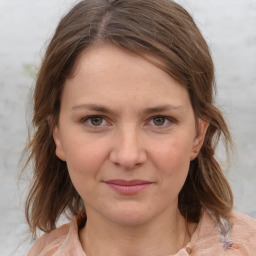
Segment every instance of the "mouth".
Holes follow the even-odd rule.
[[[107,181],[104,181],[104,183],[110,187],[110,188],[119,193],[125,195],[133,195],[137,194],[142,191],[149,187],[149,186],[153,184],[153,182],[142,180],[129,180],[131,181],[123,180],[111,180]]]

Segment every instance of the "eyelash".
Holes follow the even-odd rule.
[[[177,122],[178,121],[173,118],[168,116],[159,115],[155,115],[155,116],[150,117],[147,122],[148,123],[153,122],[154,119],[159,118],[164,118],[164,125],[162,125],[158,126],[153,124],[157,129],[163,129],[173,124],[176,124]],[[107,120],[106,122],[106,117],[101,115],[92,115],[82,118],[81,123],[87,123],[85,124],[91,128],[95,129],[99,129],[103,127],[103,125],[101,124],[97,126],[98,125],[93,125],[91,121],[92,121],[93,118],[102,118],[104,123],[105,122],[110,125],[107,126],[111,126],[109,122]],[[168,124],[165,123],[168,122]]]
[[[155,125],[153,126],[157,127],[157,129],[163,129],[173,124],[176,124],[177,122],[178,121],[173,118],[168,116],[158,115],[157,115],[152,117],[149,119],[149,123],[150,122],[157,118],[162,118],[166,119],[164,121],[164,125],[160,125],[160,126]]]
[[[81,123],[85,124],[83,123],[87,123],[88,126],[94,129],[97,129],[102,127],[102,125],[101,124],[97,126],[98,125],[93,125],[91,122],[93,118],[102,118],[104,123],[104,121],[107,122],[105,117],[100,115],[91,115],[89,116],[88,116],[82,119],[81,122]]]

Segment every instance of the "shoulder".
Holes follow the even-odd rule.
[[[191,241],[192,251],[197,255],[216,255],[220,256],[229,255],[243,256],[256,255],[256,220],[244,214],[235,212],[232,215],[231,221],[232,223],[232,228],[230,233],[227,238],[225,245],[229,245],[226,248],[221,240],[221,236],[217,227],[211,215],[206,211],[204,211],[197,228],[192,237]]]
[[[33,245],[29,252],[27,256],[31,256],[42,255],[46,256],[51,255],[55,252],[65,239],[69,231],[69,230],[71,223],[67,223],[56,229],[50,232],[45,234],[38,239],[36,241]]]
[[[233,212],[232,223],[233,226],[230,234],[230,238],[237,244],[240,251],[245,253],[241,255],[256,255],[256,219],[253,218],[245,214],[236,212],[234,214]]]
[[[50,232],[45,234],[38,239],[34,244],[30,250],[27,256],[50,256],[54,255],[58,256],[71,255],[85,255],[83,251],[79,240],[78,231],[78,218],[75,216],[72,221]]]
[[[242,230],[245,228],[246,228],[248,232],[248,230],[256,232],[256,219],[249,216],[243,213],[237,212],[233,212],[232,217],[233,225],[233,229],[237,229]]]

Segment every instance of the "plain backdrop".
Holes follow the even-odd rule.
[[[21,168],[18,164],[27,136],[27,124],[30,120],[29,111],[28,95],[35,82],[34,78],[47,45],[61,16],[72,6],[75,0],[0,0],[0,252],[0,256],[17,255],[25,255],[31,243],[30,239],[25,240],[27,235],[26,231],[27,227],[24,218],[24,201],[29,173],[18,184],[18,174]],[[182,5],[191,13],[210,46],[215,64],[218,89],[217,104],[224,113],[228,121],[236,145],[237,153],[232,160],[227,175],[234,191],[235,199],[235,209],[256,217],[256,88],[256,0],[178,0]],[[227,165],[223,160],[223,165],[226,169]],[[219,154],[221,158],[222,152],[221,148]]]

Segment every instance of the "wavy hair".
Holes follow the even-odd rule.
[[[145,58],[150,55],[155,57],[164,64],[154,63],[187,88],[196,118],[205,119],[209,124],[203,145],[196,159],[191,162],[189,172],[184,185],[179,194],[178,206],[181,213],[188,221],[199,222],[202,206],[206,207],[218,218],[223,217],[228,219],[233,205],[233,197],[232,192],[220,166],[215,157],[216,146],[222,134],[225,142],[226,150],[232,143],[231,136],[222,114],[214,104],[215,87],[214,76],[214,67],[208,46],[192,18],[185,9],[173,1],[167,0],[117,0],[113,1],[101,0],[83,0],[77,4],[62,18],[46,51],[37,79],[33,97],[33,117],[32,124],[34,128],[33,132],[24,151],[28,155],[25,169],[29,162],[33,162],[33,178],[26,204],[26,216],[31,232],[35,237],[37,228],[48,233],[56,227],[56,222],[62,213],[68,212],[72,215],[77,214],[85,214],[83,202],[74,187],[69,176],[66,163],[57,158],[55,154],[55,145],[52,135],[53,127],[57,124],[60,108],[60,98],[65,80],[71,74],[77,59],[81,52],[96,43],[109,43]],[[152,58],[147,59],[152,62]]]

